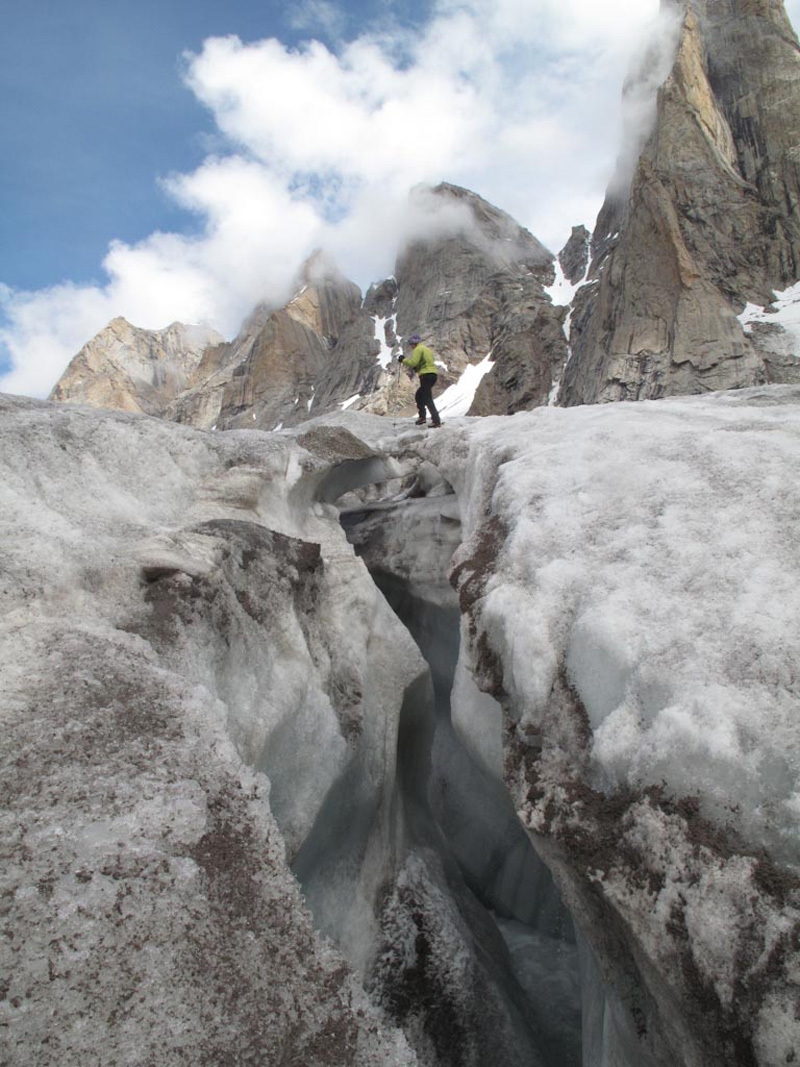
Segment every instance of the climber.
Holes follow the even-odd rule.
[[[426,408],[430,412],[432,420],[431,425],[435,429],[442,425],[440,417],[433,400],[432,390],[437,381],[436,361],[437,357],[434,351],[427,346],[423,344],[419,335],[414,334],[409,337],[407,341],[412,350],[412,354],[405,358],[400,354],[399,361],[404,365],[416,370],[419,376],[420,385],[415,394],[415,400],[419,415],[415,425],[426,425]]]

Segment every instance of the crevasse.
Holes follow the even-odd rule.
[[[411,634],[429,664],[429,674],[407,690],[400,718],[391,840],[377,848],[374,841],[375,801],[361,779],[366,769],[356,764],[332,789],[293,867],[321,928],[340,942],[353,944],[352,909],[348,912],[350,930],[338,930],[336,896],[347,889],[342,867],[376,863],[383,868],[370,882],[379,886],[375,901],[363,903],[363,934],[372,944],[358,944],[365,986],[412,1042],[422,1063],[431,1065],[489,1063],[504,1067],[519,1064],[565,1067],[593,1061],[582,1052],[580,961],[574,926],[550,875],[521,826],[491,756],[465,745],[454,727],[450,701],[480,706],[496,729],[499,753],[500,709],[478,691],[460,657],[460,612],[447,578],[450,559],[461,538],[456,495],[434,472],[423,472],[409,485],[388,484],[396,493],[365,505],[354,491],[340,497],[342,526],[390,605]],[[319,492],[329,502],[349,486],[378,475],[377,466],[361,464],[331,476]]]

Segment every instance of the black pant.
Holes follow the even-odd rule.
[[[415,394],[415,400],[418,410],[420,419],[426,419],[426,407],[430,414],[434,423],[440,422],[440,418],[433,401],[432,390],[438,379],[438,375],[434,373],[428,373],[420,376],[420,385]]]

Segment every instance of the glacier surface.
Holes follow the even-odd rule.
[[[2,833],[5,849],[2,1038],[9,1064],[183,1062],[230,1055],[251,1063],[438,1064],[485,1060],[494,1034],[500,1063],[566,1063],[575,1035],[574,1005],[581,999],[585,1066],[787,1064],[800,1054],[796,999],[798,964],[800,557],[795,530],[800,512],[800,390],[786,386],[637,404],[555,410],[485,420],[452,418],[436,436],[391,420],[344,411],[291,431],[207,433],[149,419],[3,397],[0,406]],[[565,901],[578,936],[563,936]],[[340,528],[340,510],[359,549],[361,560]]]

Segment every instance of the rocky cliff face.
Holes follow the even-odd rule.
[[[325,255],[317,254],[304,267],[298,293],[285,307],[273,313],[256,333],[247,357],[238,364],[223,393],[218,423],[220,428],[254,427],[272,429],[279,425],[293,425],[334,406],[362,390],[370,391],[378,347],[370,318],[362,309],[362,295],[357,286],[346,279]]]
[[[189,387],[197,375],[201,375],[203,364],[218,361],[223,338],[209,328],[175,323],[163,330],[151,331],[134,327],[123,318],[116,318],[76,355],[52,392],[51,400],[87,403],[98,407],[164,416],[171,401]]]
[[[513,219],[478,196],[458,187],[444,184],[437,187],[428,203],[446,209],[462,208],[462,228],[442,236],[413,242],[399,257],[396,272],[398,285],[397,308],[398,329],[404,337],[416,331],[438,351],[447,367],[439,379],[443,386],[455,381],[468,364],[475,364],[490,354],[495,368],[481,382],[471,410],[473,414],[509,413],[545,403],[567,354],[561,327],[563,312],[554,308],[543,288],[554,280],[553,255]]]
[[[584,278],[589,264],[591,243],[591,234],[583,224],[572,228],[569,240],[558,256],[558,260],[565,277],[571,285],[575,285]]]
[[[666,2],[663,38],[627,89],[630,96],[638,95],[660,57],[675,52],[670,71],[657,93],[655,121],[630,178],[624,173],[615,178],[596,226],[589,282],[577,296],[572,322],[571,355],[559,398],[565,404],[642,398],[736,387],[786,376],[753,336],[746,336],[736,316],[748,302],[770,304],[774,293],[797,281],[800,240],[798,185],[800,178],[800,57],[796,40],[780,0],[686,0],[682,3]]]

